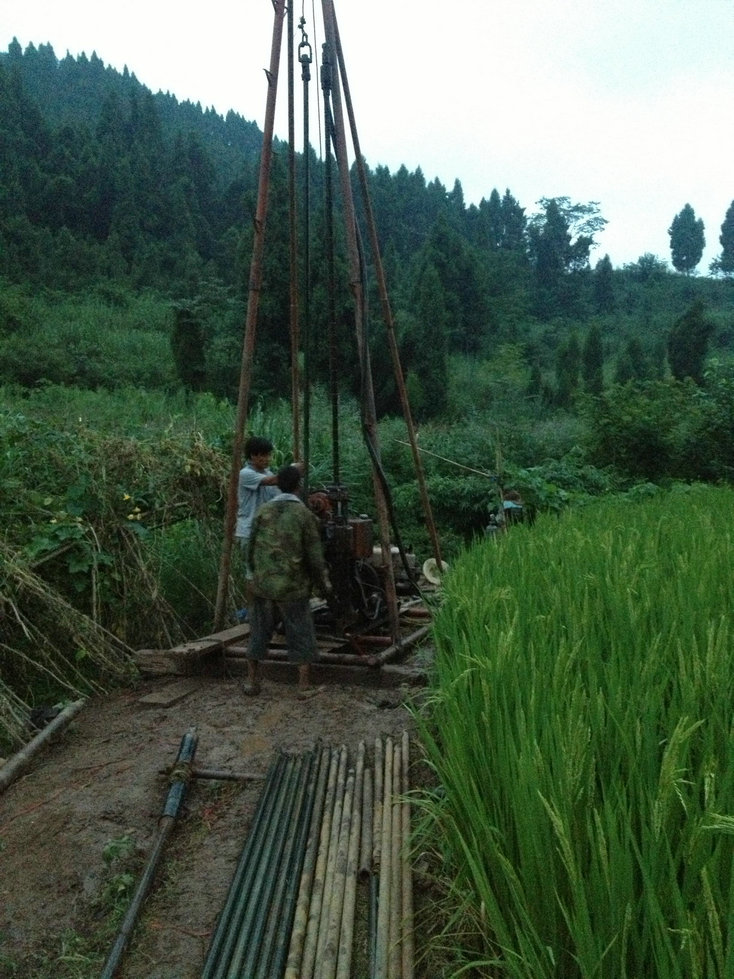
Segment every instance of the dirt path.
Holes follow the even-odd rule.
[[[292,678],[267,679],[258,698],[243,697],[239,678],[167,678],[144,681],[137,687],[87,704],[56,743],[45,749],[29,771],[0,795],[0,977],[99,976],[120,924],[110,920],[127,872],[137,881],[155,839],[169,784],[161,771],[175,761],[183,735],[194,726],[198,739],[195,766],[264,775],[277,750],[301,753],[319,744],[356,748],[362,739],[370,746],[376,737],[394,736],[411,729],[408,689],[328,681],[324,691],[310,700],[300,700]],[[223,905],[263,783],[194,779],[119,975],[132,979],[186,979],[200,975],[216,918]]]

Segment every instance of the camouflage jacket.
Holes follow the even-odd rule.
[[[298,497],[292,494],[282,494],[276,498],[262,505],[255,516],[249,542],[249,561],[253,573],[252,590],[258,596],[277,601],[290,601],[308,597],[313,589],[323,594],[330,585],[320,537],[318,521]]]

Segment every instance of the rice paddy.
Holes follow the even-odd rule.
[[[436,661],[432,693],[421,719],[427,754],[441,788],[421,800],[436,849],[442,853],[455,898],[464,910],[461,929],[475,936],[462,957],[472,975],[531,977],[721,977],[734,975],[734,769],[732,765],[732,721],[734,569],[734,490],[695,486],[676,489],[640,503],[609,501],[517,528],[466,553],[447,576],[435,621]]]

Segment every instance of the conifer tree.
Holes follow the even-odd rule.
[[[711,322],[705,315],[703,302],[699,300],[694,303],[674,324],[668,339],[668,359],[673,376],[681,381],[688,377],[692,378],[699,385],[703,384],[704,363],[713,326]]]
[[[582,351],[582,374],[585,390],[589,393],[595,395],[601,394],[603,390],[603,350],[601,334],[598,324],[594,323],[588,333]]]
[[[721,233],[719,239],[722,249],[718,264],[721,271],[728,275],[734,273],[734,201],[732,201],[726,213],[725,219],[721,226]]]
[[[605,255],[597,264],[594,271],[593,288],[596,307],[599,313],[609,313],[613,311],[615,304],[613,270],[609,256]]]
[[[688,202],[680,212],[676,215],[668,232],[670,240],[672,264],[676,270],[687,275],[691,273],[700,262],[705,244],[703,219],[697,219],[694,210]]]

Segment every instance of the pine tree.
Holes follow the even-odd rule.
[[[671,226],[668,230],[671,248],[672,264],[676,270],[687,275],[691,273],[700,262],[705,244],[703,219],[696,219],[695,212],[688,202],[681,211],[674,219]]]
[[[597,264],[594,271],[593,286],[595,304],[599,313],[611,313],[614,309],[615,303],[613,269],[609,256],[605,255]]]
[[[582,352],[582,375],[585,389],[589,394],[600,395],[603,390],[603,349],[600,329],[598,325],[594,324],[587,335]]]
[[[668,359],[673,376],[681,381],[688,377],[692,378],[699,385],[703,384],[704,363],[713,326],[710,320],[705,317],[703,301],[698,300],[674,324],[668,339]]]
[[[721,233],[719,239],[722,249],[721,255],[719,261],[719,267],[722,272],[726,274],[730,274],[734,273],[734,201],[732,201],[726,213],[725,219],[721,226]]]

